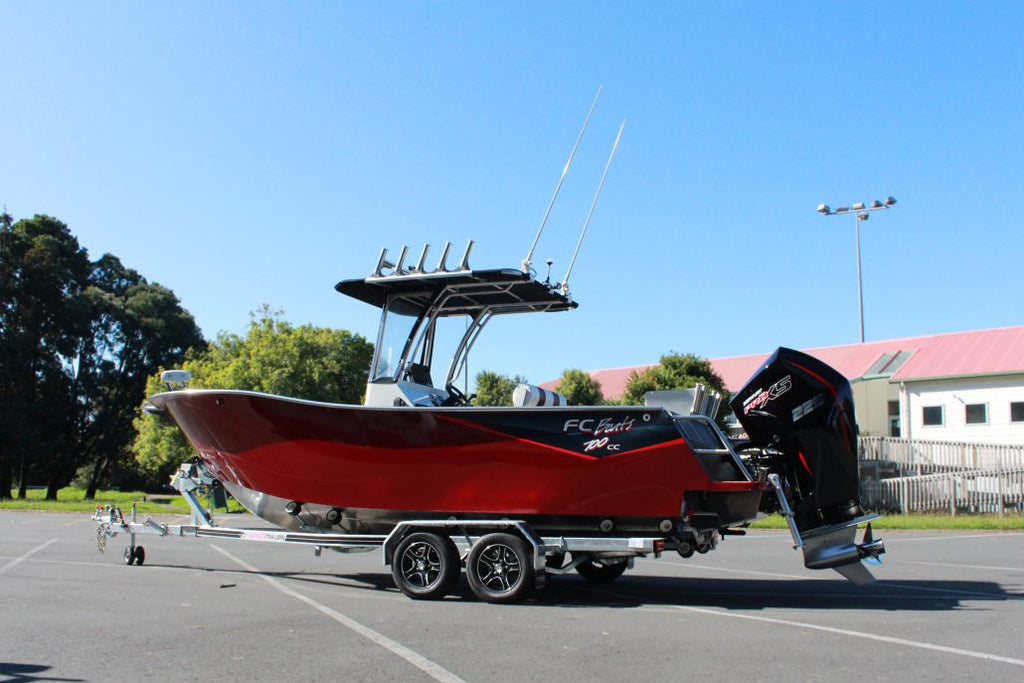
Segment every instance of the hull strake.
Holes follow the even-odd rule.
[[[320,531],[325,533],[388,534],[401,522],[430,520],[487,519],[509,519],[510,515],[498,513],[468,513],[464,511],[434,511],[340,507],[318,504],[302,504],[294,515],[286,511],[290,501],[225,481],[224,486],[232,496],[252,513],[280,528],[295,531]],[[616,535],[668,536],[689,530],[710,531],[715,526],[701,527],[701,520],[681,518],[678,513],[672,516],[657,517],[604,515],[600,516],[576,516],[533,514],[516,515],[515,519],[525,522],[539,534],[587,537]],[[746,520],[756,517],[761,491],[737,491],[709,495],[707,512],[721,511],[720,519]]]
[[[295,501],[309,506],[381,512],[360,513],[357,518],[393,517],[396,510],[435,515],[462,514],[549,518],[647,518],[661,520],[679,518],[685,496],[738,493],[757,499],[764,485],[745,479],[713,481],[666,412],[649,408],[558,408],[542,409],[406,408],[386,409],[316,403],[247,392],[217,391],[181,391],[156,395],[151,400],[175,419],[212,474],[246,498],[243,489],[266,498],[249,496],[257,514],[275,523],[288,522],[270,509]],[[747,505],[723,505],[723,510],[748,509]],[[746,519],[722,519],[722,523],[739,523]]]

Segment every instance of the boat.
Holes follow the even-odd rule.
[[[734,444],[715,423],[722,397],[697,386],[687,406],[576,406],[554,392],[526,384],[516,388],[511,407],[477,406],[467,394],[468,355],[491,320],[505,315],[566,313],[578,307],[567,284],[625,124],[619,130],[565,276],[558,282],[539,279],[532,267],[532,256],[599,96],[599,88],[528,254],[517,268],[475,269],[470,264],[473,242],[449,265],[452,245],[446,242],[436,266],[428,266],[429,244],[413,262],[404,246],[393,263],[384,248],[368,276],[340,281],[335,290],[382,311],[363,405],[339,405],[240,390],[186,389],[187,372],[165,372],[169,391],[151,396],[148,411],[174,420],[196,452],[196,463],[183,465],[172,482],[190,504],[193,526],[129,523],[117,508],[97,512],[100,540],[121,533],[132,534],[124,561],[139,564],[144,556],[136,534],[187,535],[298,543],[347,552],[380,547],[400,590],[416,599],[440,598],[452,589],[464,564],[471,589],[481,600],[515,602],[550,575],[574,570],[590,580],[608,581],[622,574],[636,558],[673,550],[685,557],[714,550],[723,536],[738,535],[762,512],[781,511],[809,569],[833,568],[856,584],[873,580],[862,561],[875,562],[884,551],[859,503],[855,416],[850,385],[838,372],[810,356],[781,347],[729,403],[748,435]],[[218,528],[194,496],[201,486],[223,487],[247,509],[278,529],[271,532]],[[856,541],[858,527],[867,523],[861,542]]]
[[[384,249],[369,276],[338,282],[336,291],[382,310],[363,405],[340,405],[246,391],[180,388],[150,396],[151,410],[173,419],[191,444],[204,471],[251,512],[281,529],[313,534],[386,535],[415,521],[420,529],[513,520],[537,536],[591,539],[652,538],[685,556],[714,549],[723,535],[738,534],[763,511],[782,511],[809,568],[834,568],[858,583],[871,580],[860,560],[877,558],[884,548],[868,528],[861,544],[854,539],[857,526],[870,519],[859,507],[855,418],[850,385],[838,372],[808,355],[780,348],[730,402],[748,437],[741,446],[726,437],[714,420],[719,399],[704,392],[689,412],[657,406],[576,406],[539,387],[520,386],[513,407],[479,407],[457,384],[473,347],[490,320],[509,314],[570,312],[578,306],[565,285],[540,279],[528,268],[476,269],[470,266],[471,241],[456,265],[448,266],[451,245],[447,243],[436,267],[427,266],[428,244],[415,263],[407,264],[407,246],[393,264]],[[598,564],[622,563],[625,554],[588,554]]]

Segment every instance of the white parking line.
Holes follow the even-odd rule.
[[[674,609],[710,615],[748,620],[814,630],[846,636],[868,639],[899,645],[998,662],[1024,667],[1024,660],[975,651],[923,642],[814,624],[752,615],[679,605],[669,605]]]
[[[53,538],[46,542],[29,551],[23,555],[7,563],[7,564],[0,568],[0,574],[7,572],[9,570],[43,549],[59,540],[58,538]]]
[[[935,562],[931,562],[904,560],[901,559],[894,562],[901,564],[914,564],[930,566],[940,566],[956,568],[976,569],[985,570],[1020,572],[1024,571],[1024,567],[991,566],[959,564]]]
[[[313,599],[286,586],[276,579],[265,574],[250,564],[217,546],[209,546],[249,571],[254,573],[280,592],[299,600],[314,608],[349,629],[391,652],[422,671],[432,678],[443,683],[466,683],[463,679],[403,645],[365,626],[345,615]]]
[[[1021,532],[997,532],[995,533],[954,535],[950,534],[908,538],[904,538],[898,535],[890,536],[884,540],[888,543],[892,543],[899,544],[908,542],[929,541],[969,540],[976,539],[996,537],[1011,538],[1024,536]]]

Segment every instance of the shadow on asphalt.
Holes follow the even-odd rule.
[[[839,578],[831,581],[816,579],[799,580],[787,579],[686,578],[632,575],[627,574],[611,583],[596,583],[574,576],[548,577],[545,587],[524,602],[523,606],[566,607],[634,608],[658,605],[702,607],[742,610],[785,608],[833,610],[849,609],[889,611],[941,611],[979,609],[978,602],[1024,600],[1024,592],[1007,590],[998,583],[985,581],[881,580],[867,586],[858,586]],[[244,569],[223,569],[161,564],[153,566],[203,571],[228,576],[269,576],[296,587],[302,584],[312,584],[344,590],[398,592],[389,573],[252,572]],[[478,601],[469,588],[464,575],[447,600]]]
[[[74,683],[82,681],[82,679],[51,677],[44,674],[53,668],[47,665],[7,662],[0,662],[0,676],[4,676],[3,683],[41,682],[45,681]]]
[[[867,586],[858,586],[837,578],[833,581],[780,579],[690,578],[626,576],[610,584],[599,585],[572,578],[553,581],[535,597],[537,604],[565,606],[635,607],[665,605],[750,610],[777,608],[794,608],[816,610],[942,611],[980,609],[976,603],[965,607],[964,602],[1024,600],[1024,593],[1008,591],[996,582],[980,581],[883,580]]]

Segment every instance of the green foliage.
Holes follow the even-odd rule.
[[[512,394],[517,384],[526,382],[525,378],[518,376],[512,378],[487,370],[479,372],[476,378],[476,397],[474,404],[480,406],[512,406]]]
[[[283,320],[281,312],[274,312],[265,306],[253,314],[246,337],[223,333],[203,352],[194,354],[185,361],[182,368],[192,373],[189,388],[214,388],[247,390],[327,402],[354,404],[362,403],[373,346],[361,336],[346,331],[306,325],[295,327]],[[176,470],[178,465],[191,457],[193,452],[176,427],[163,419],[141,413],[135,420],[137,435],[134,446],[137,462],[151,484],[163,481]],[[146,394],[151,395],[167,389],[159,382],[159,372],[149,378]]]
[[[47,216],[14,222],[5,212],[0,221],[0,498],[10,498],[12,481],[34,475],[42,452],[61,451],[69,446],[63,420],[55,407],[68,405],[67,396],[70,386],[65,370],[65,360],[73,353],[76,340],[88,330],[83,293],[89,272],[88,255],[63,223]]]
[[[880,519],[870,522],[874,530],[919,530],[923,529],[936,530],[1015,530],[1024,529],[1024,514],[1019,513],[1002,515],[965,513],[952,516],[945,514],[885,514]],[[762,517],[751,524],[752,529],[788,529],[784,516],[777,514]]]
[[[168,364],[180,362],[189,348],[202,348],[204,342],[192,316],[182,308],[173,292],[155,283],[149,283],[136,271],[124,267],[118,258],[108,254],[95,261],[86,294],[91,306],[91,334],[82,339],[76,361],[78,383],[85,407],[79,418],[79,440],[84,450],[75,464],[94,463],[86,494],[95,492],[101,480],[113,476],[121,480],[134,464],[130,447],[135,437],[134,422],[137,408],[145,394],[148,376]]]
[[[569,405],[586,406],[604,405],[604,398],[601,391],[601,385],[584,371],[575,368],[565,370],[555,386],[555,391],[566,396]]]
[[[186,363],[185,369],[192,371],[196,387],[242,389],[328,402],[357,404],[362,402],[373,347],[364,337],[344,330],[316,327],[309,325],[294,327],[283,319],[280,311],[274,312],[264,305],[259,312],[252,314],[249,329],[245,338],[223,332],[207,352]]]
[[[721,419],[728,410],[727,398],[729,394],[725,387],[724,382],[714,371],[709,361],[693,354],[681,354],[670,352],[660,358],[659,364],[646,369],[640,373],[633,372],[627,382],[622,398],[623,405],[642,405],[645,392],[693,388],[696,384],[702,384],[724,396],[717,418]]]
[[[12,480],[19,479],[23,489],[28,480],[47,482],[50,498],[85,466],[92,467],[88,492],[93,492],[100,479],[128,466],[127,447],[131,442],[133,413],[142,396],[146,376],[165,364],[179,361],[186,348],[204,343],[196,325],[170,290],[146,281],[139,273],[123,266],[117,257],[107,254],[93,262],[64,223],[44,215],[14,223],[5,213],[0,222],[0,496],[9,498]]]
[[[162,513],[179,514],[189,514],[189,507],[180,495],[149,495],[142,491],[97,490],[91,498],[87,496],[87,490],[83,487],[66,487],[58,490],[56,497],[52,499],[45,499],[45,491],[31,488],[24,499],[0,502],[0,510],[38,510],[72,512],[94,512],[97,505],[115,505],[121,508],[126,517],[135,502],[136,512],[142,514]],[[246,511],[235,499],[228,499],[228,512],[244,512]],[[210,500],[203,501],[204,493],[199,493],[199,500],[213,507]]]
[[[144,478],[147,488],[155,489],[158,484],[166,484],[181,463],[185,462],[194,455],[182,433],[172,421],[139,411],[134,420],[136,435],[133,445],[136,463]],[[166,390],[157,373],[147,379],[146,395],[149,396]]]

